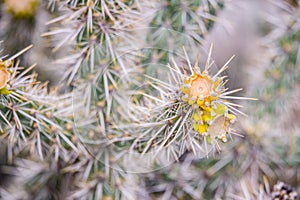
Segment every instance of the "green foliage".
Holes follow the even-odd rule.
[[[287,33],[279,39],[278,43],[275,47],[277,52],[274,56],[271,63],[270,62],[270,67],[266,69],[265,74],[265,82],[262,87],[258,90],[258,95],[262,101],[262,102],[256,105],[260,106],[258,116],[261,117],[266,115],[266,113],[273,115],[277,115],[285,109],[283,105],[287,103],[291,96],[294,87],[298,85],[300,80],[299,55],[300,36],[299,21],[295,21],[291,26]]]

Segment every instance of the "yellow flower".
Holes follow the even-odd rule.
[[[9,78],[9,74],[7,70],[5,69],[7,68],[1,67],[0,68],[0,89],[4,88],[7,84],[8,78]]]
[[[256,100],[248,97],[231,96],[231,95],[242,90],[241,88],[230,90],[225,86],[228,81],[227,77],[221,74],[228,68],[228,64],[233,57],[227,62],[214,74],[210,74],[210,67],[214,64],[211,60],[211,47],[207,61],[203,70],[199,68],[197,60],[194,66],[192,66],[184,49],[184,51],[187,61],[187,66],[178,66],[174,59],[172,61],[174,67],[168,66],[172,71],[169,83],[149,76],[149,80],[154,81],[153,86],[159,90],[160,96],[158,97],[147,94],[148,97],[155,102],[154,106],[161,105],[166,100],[164,108],[158,118],[153,118],[156,122],[163,119],[162,128],[157,130],[153,128],[153,137],[151,137],[151,141],[159,137],[160,132],[163,135],[157,144],[163,147],[169,145],[173,142],[178,142],[182,143],[189,135],[189,139],[185,142],[190,143],[190,147],[194,149],[194,144],[201,144],[203,142],[207,157],[210,147],[220,149],[218,142],[227,142],[228,138],[231,134],[240,135],[231,126],[237,119],[236,113],[246,115],[237,108],[243,107],[235,103],[229,101],[232,99],[237,100]],[[175,145],[181,148],[183,145]],[[151,148],[148,144],[146,148]],[[201,151],[204,149],[200,145]],[[187,144],[185,147],[190,148]],[[174,106],[176,102],[176,108]]]
[[[191,118],[195,121],[200,121],[202,119],[201,114],[198,113],[200,112],[195,112],[193,113]]]
[[[225,105],[221,104],[216,104],[216,109],[213,110],[215,111],[216,115],[224,115],[224,114],[227,110],[228,109]]]
[[[203,115],[202,116],[202,120],[206,123],[207,123],[211,120],[213,119],[211,115],[211,113],[206,111],[206,113],[205,111]]]
[[[181,85],[181,90],[185,95],[183,99],[185,102],[185,98],[189,104],[193,104],[197,103],[200,106],[208,106],[205,104],[210,104],[211,101],[217,98],[219,94],[216,91],[219,81],[213,81],[211,77],[209,75],[205,74],[198,73],[194,71],[192,75],[190,77],[186,77],[184,81],[184,85],[182,87]]]
[[[35,14],[38,4],[38,0],[5,0],[4,3],[6,7],[6,10],[12,14],[16,17],[22,18],[25,17],[31,17]]]
[[[183,85],[181,85],[182,96],[181,99],[185,102],[192,106],[193,112],[191,116],[191,120],[194,130],[198,132],[201,135],[203,135],[209,139],[208,142],[214,139],[218,139],[223,142],[227,142],[227,135],[230,130],[229,128],[230,124],[234,123],[236,118],[234,114],[229,113],[229,110],[227,101],[220,99],[226,95],[224,85],[227,81],[223,81],[224,77],[218,77],[219,73],[212,78],[208,73],[208,67],[201,73],[198,69],[196,65],[192,71],[191,76],[183,76]],[[220,71],[221,72],[227,68],[223,67]],[[227,92],[229,95],[231,92]]]
[[[0,94],[8,94],[10,93],[8,89],[7,91],[6,85],[7,87],[7,83],[9,79],[9,75],[10,75],[8,71],[7,70],[7,66],[8,66],[12,63],[8,62],[4,61],[6,62],[4,62],[0,60]]]
[[[207,129],[208,125],[206,124],[202,125],[200,124],[198,128],[199,135],[200,133],[201,135],[206,132],[207,132]]]
[[[10,79],[10,74],[8,70],[7,69],[13,65],[13,61],[14,59],[28,50],[33,46],[31,45],[30,45],[19,52],[12,56],[8,59],[4,61],[1,58],[0,61],[0,94],[6,94],[6,95],[11,93],[11,91],[7,89],[8,82]],[[33,65],[30,67],[32,68],[35,66]]]

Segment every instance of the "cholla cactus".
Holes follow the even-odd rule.
[[[59,22],[62,26],[44,34],[42,36],[51,36],[66,33],[63,37],[63,39],[58,42],[53,51],[56,51],[64,45],[70,45],[78,52],[74,55],[68,56],[57,61],[58,63],[70,65],[69,66],[64,74],[63,79],[67,80],[68,84],[72,83],[75,79],[79,77],[83,79],[90,74],[97,74],[97,72],[106,70],[106,68],[111,62],[115,63],[118,62],[118,66],[126,73],[126,68],[120,59],[124,59],[120,55],[119,49],[116,47],[121,43],[118,41],[124,42],[121,39],[126,37],[125,30],[129,30],[133,23],[131,20],[136,20],[137,18],[135,12],[134,13],[135,5],[130,1],[126,2],[118,1],[115,3],[108,1],[97,1],[89,0],[80,2],[76,1],[61,1],[62,11],[63,15],[48,22],[49,25]],[[101,68],[97,68],[99,64],[104,66]],[[62,27],[66,25],[66,29]]]
[[[232,134],[239,135],[231,126],[235,121],[238,114],[244,114],[237,109],[240,105],[227,101],[233,99],[255,100],[252,98],[238,97],[229,95],[242,90],[238,89],[230,91],[225,86],[227,81],[225,76],[221,76],[221,73],[226,70],[231,59],[214,75],[210,75],[210,68],[213,63],[210,57],[212,49],[211,47],[205,68],[201,71],[197,63],[192,67],[187,57],[188,70],[181,70],[174,61],[173,63],[174,67],[169,66],[170,72],[170,82],[165,82],[148,76],[150,86],[158,90],[160,96],[156,97],[149,94],[144,94],[148,102],[135,109],[144,115],[146,110],[148,117],[143,121],[138,121],[137,127],[143,127],[137,130],[142,133],[133,144],[140,144],[144,154],[151,149],[161,150],[165,148],[172,149],[176,159],[187,150],[194,151],[195,154],[201,155],[204,149],[207,156],[209,152],[208,145],[215,147],[220,150],[219,141],[223,142],[227,142],[227,136]],[[153,127],[148,127],[150,123]],[[139,119],[143,119],[142,115]]]
[[[274,113],[282,112],[281,108],[282,108],[281,104],[285,104],[288,100],[291,94],[290,93],[294,85],[299,83],[299,46],[299,41],[295,38],[299,38],[300,34],[300,23],[299,19],[293,19],[288,26],[288,31],[284,35],[279,38],[279,45],[277,42],[274,47],[275,51],[271,61],[270,66],[266,71],[266,81],[267,87],[261,88],[258,92],[265,104],[259,104],[262,105],[259,115],[265,115],[265,113],[275,114]],[[272,99],[274,96],[278,97],[274,100]]]
[[[66,33],[52,51],[56,51],[61,48],[67,48],[71,47],[70,55],[56,61],[57,64],[62,64],[64,68],[62,80],[72,87],[73,87],[74,109],[79,109],[74,112],[79,111],[76,121],[77,128],[81,130],[81,122],[77,120],[90,121],[93,127],[98,127],[106,136],[107,130],[112,122],[112,115],[119,113],[114,111],[120,103],[120,99],[119,87],[129,79],[130,69],[125,63],[130,63],[128,58],[120,55],[124,51],[119,48],[123,43],[130,44],[125,38],[130,34],[126,34],[125,30],[130,30],[133,23],[132,20],[136,18],[136,5],[130,1],[126,2],[120,1],[113,2],[109,1],[95,1],[90,0],[86,1],[63,1],[59,2],[62,8],[63,15],[50,21],[49,24],[53,24],[52,30],[42,35],[47,36],[60,37],[59,33]],[[57,24],[61,26],[54,27]],[[98,126],[99,122],[101,127]]]
[[[121,174],[117,171],[111,171],[109,167],[118,168],[107,159],[107,155],[101,156],[109,151],[104,148],[100,149],[94,157],[84,147],[76,134],[73,126],[74,120],[72,116],[73,109],[72,104],[72,95],[68,94],[57,97],[54,90],[50,95],[47,90],[46,84],[41,84],[36,81],[36,74],[25,75],[34,67],[34,65],[23,72],[18,71],[22,68],[18,64],[13,64],[12,60],[21,53],[1,62],[1,79],[2,77],[0,117],[2,121],[0,126],[1,142],[7,145],[7,155],[9,163],[14,163],[16,168],[11,169],[10,173],[17,177],[14,183],[20,187],[18,192],[14,192],[15,188],[8,188],[8,192],[3,194],[5,198],[18,198],[22,197],[31,198],[88,198],[91,196],[102,199],[104,195],[119,195],[114,188],[109,185],[121,183]],[[72,176],[74,185],[68,186],[63,186],[57,191],[51,194],[48,189],[51,188],[53,183],[63,183],[70,180],[70,176]],[[20,154],[36,157],[40,161],[31,162],[18,158]],[[18,174],[19,170],[26,171],[24,174]],[[67,190],[66,194],[60,193],[60,190]],[[16,193],[10,197],[9,193]],[[39,163],[44,160],[47,163]],[[104,163],[100,162],[104,159]],[[86,184],[90,185],[90,189]]]
[[[1,77],[2,81],[1,90],[1,110],[0,114],[2,122],[0,127],[1,129],[1,138],[7,142],[8,146],[8,156],[10,161],[12,162],[14,156],[25,149],[33,155],[38,155],[42,161],[47,153],[57,149],[53,153],[54,158],[57,160],[59,155],[59,149],[66,149],[71,148],[77,152],[77,146],[71,141],[74,134],[65,132],[65,127],[68,122],[69,121],[59,114],[59,107],[67,105],[65,101],[68,97],[55,98],[54,93],[49,98],[48,94],[46,84],[41,84],[36,81],[36,74],[26,74],[35,66],[33,65],[21,73],[19,63],[13,64],[13,59],[30,47],[28,47],[21,52],[4,61],[1,61]]]
[[[175,1],[166,0],[150,3],[150,5],[155,8],[153,10],[154,13],[147,28],[147,44],[152,47],[149,51],[145,50],[145,55],[143,61],[142,59],[143,64],[147,64],[145,73],[152,76],[156,76],[160,74],[161,69],[155,63],[159,63],[165,65],[168,63],[173,55],[179,53],[175,51],[183,46],[187,49],[197,49],[201,43],[203,43],[204,38],[213,25],[216,19],[215,14],[224,7],[224,2],[221,0],[209,0],[199,1],[187,0],[181,1],[175,0]],[[188,53],[192,54],[193,50]],[[154,65],[150,63],[154,62]]]
[[[271,191],[269,187],[260,185],[267,176],[272,186],[278,179],[287,182],[296,187],[298,179],[296,169],[299,164],[299,140],[298,129],[285,128],[285,135],[280,135],[268,120],[261,120],[257,114],[264,115],[257,105],[254,109],[245,103],[244,112],[251,114],[250,118],[238,118],[243,114],[239,100],[255,100],[232,95],[243,89],[227,89],[227,68],[232,58],[214,73],[211,47],[205,65],[199,64],[194,54],[206,57],[201,50],[201,43],[211,29],[219,9],[226,8],[227,1],[208,0],[202,1],[168,1],[148,2],[142,1],[78,0],[49,0],[49,6],[57,17],[48,23],[51,30],[43,35],[55,43],[53,51],[63,57],[50,66],[63,74],[57,88],[52,88],[36,80],[37,75],[31,71],[34,67],[21,67],[19,62],[15,60],[19,53],[9,58],[3,57],[0,61],[0,139],[1,147],[0,176],[7,173],[15,177],[11,184],[4,187],[1,178],[0,189],[1,197],[5,199],[206,199],[264,199],[271,198]],[[264,91],[280,92],[282,87],[298,83],[298,73],[299,53],[297,43],[299,25],[295,22],[290,27],[288,36],[281,39],[281,47],[276,53],[282,55],[283,61],[275,58],[276,69],[270,71],[276,81],[270,81],[271,89],[267,89],[269,85],[261,84],[262,96],[269,93]],[[143,29],[141,34],[135,27],[145,27],[139,23],[149,24],[155,27]],[[244,138],[238,137],[231,141],[231,136],[239,134],[241,126]],[[281,187],[281,194],[288,195],[295,194]],[[149,20],[144,5],[152,15],[149,23],[143,23]],[[165,68],[161,67],[173,56],[173,61]],[[183,45],[187,49],[184,53],[177,52]],[[216,150],[221,153],[212,157],[210,153]],[[286,65],[292,70],[285,74]],[[279,194],[275,186],[274,198]],[[270,97],[267,102],[275,103]],[[145,87],[139,87],[146,81]],[[152,48],[142,48],[148,45]],[[59,89],[64,85],[64,90]]]

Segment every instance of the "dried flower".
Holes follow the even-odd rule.
[[[296,200],[298,195],[297,196],[297,192],[290,186],[282,182],[279,182],[275,185],[274,185],[272,193],[272,200]]]

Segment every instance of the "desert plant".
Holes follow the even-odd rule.
[[[232,57],[222,66],[215,66],[212,47],[206,50],[203,46],[207,36],[219,20],[218,13],[225,10],[230,1],[208,0],[167,0],[163,1],[115,0],[61,0],[37,1],[20,13],[13,1],[6,0],[3,7],[11,17],[11,21],[39,19],[39,9],[48,9],[52,19],[46,23],[49,30],[41,34],[54,55],[43,65],[61,74],[52,86],[37,80],[38,75],[34,72],[35,64],[26,66],[29,62],[19,58],[32,47],[25,48],[9,37],[3,37],[2,49],[10,49],[10,44],[18,50],[10,51],[10,55],[0,58],[0,198],[7,199],[266,199],[286,198],[295,199],[299,183],[299,128],[293,116],[298,116],[299,52],[299,21],[296,10],[297,2],[292,2],[288,15],[290,19],[283,30],[276,26],[265,35],[266,46],[271,47],[271,55],[262,67],[265,77],[263,81],[258,80],[251,98],[233,95],[243,88],[227,88],[229,73],[240,73],[225,70],[231,65]],[[33,41],[37,26],[32,26],[27,42]],[[275,7],[285,8],[289,5],[286,1],[279,1]],[[9,25],[5,22],[5,30],[13,31]],[[256,100],[260,101],[241,102],[240,100]],[[11,36],[4,30],[4,36]],[[51,62],[52,57],[59,57]],[[266,39],[269,33],[271,40]],[[219,48],[216,42],[213,47]]]

